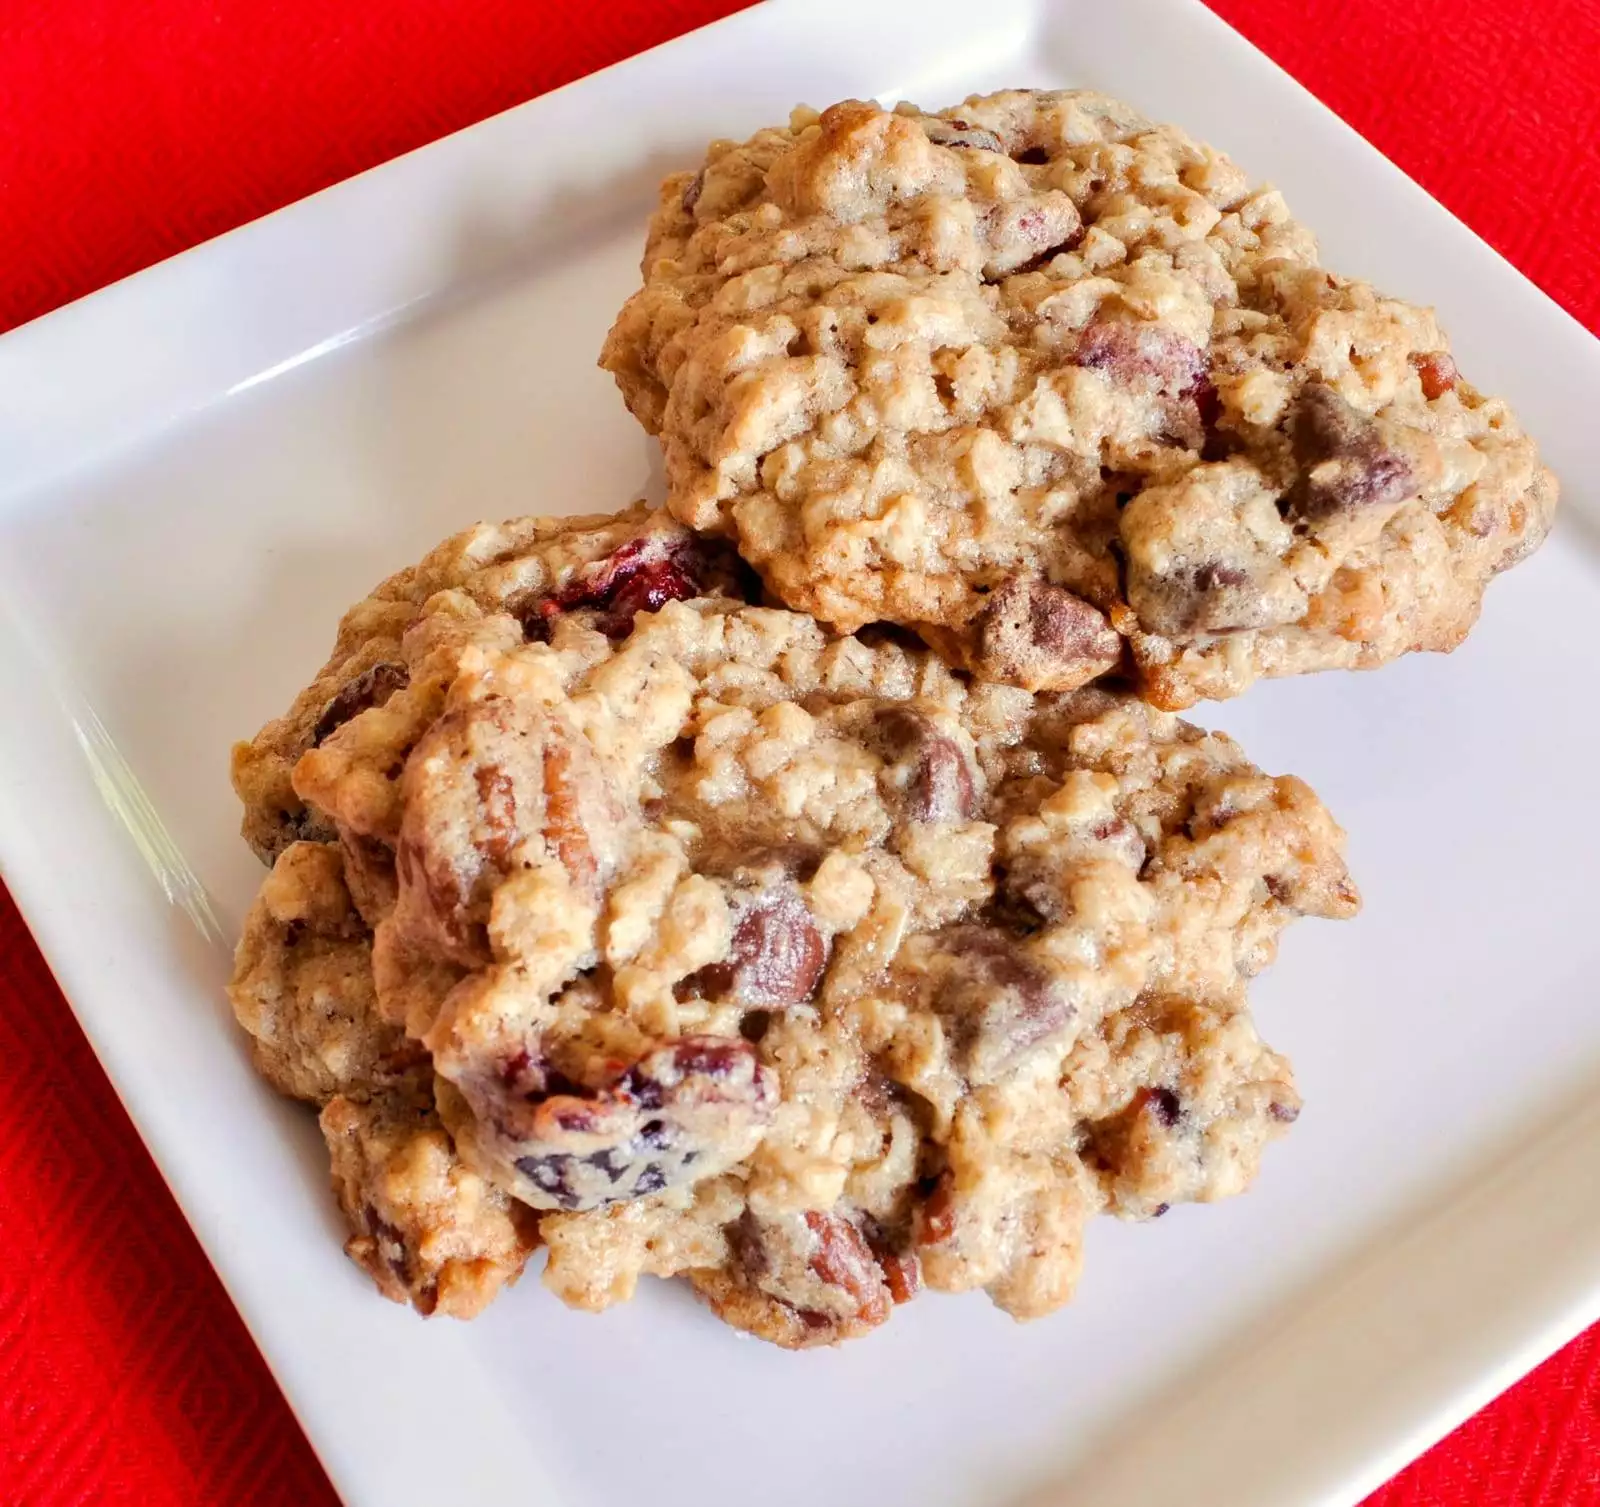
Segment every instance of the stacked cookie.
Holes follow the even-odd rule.
[[[273,868],[247,920],[231,995],[268,1081],[319,1106],[353,1255],[385,1293],[425,1311],[472,1315],[544,1244],[548,1287],[587,1309],[626,1299],[642,1274],[683,1276],[729,1324],[795,1348],[865,1333],[921,1289],[982,1290],[1018,1318],[1047,1313],[1072,1296],[1086,1221],[1102,1211],[1137,1220],[1243,1190],[1299,1108],[1288,1065],[1256,1036],[1244,990],[1294,916],[1354,913],[1341,832],[1312,792],[1172,714],[1270,675],[1379,664],[1413,648],[1453,648],[1473,622],[1488,578],[1535,548],[1549,526],[1556,486],[1506,408],[1461,380],[1431,315],[1326,272],[1283,202],[1210,149],[1096,94],[1006,92],[936,115],[850,102],[710,151],[701,170],[668,178],[648,234],[643,285],[620,313],[601,358],[666,456],[667,509],[471,528],[352,608],[319,678],[233,759],[248,841]]]

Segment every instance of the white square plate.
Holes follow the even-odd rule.
[[[820,0],[768,4],[409,156],[105,291],[0,341],[0,856],[6,876],[104,1062],[342,1493],[354,1504],[865,1504],[1252,1507],[1349,1503],[1600,1312],[1600,951],[1593,835],[1600,823],[1594,622],[1600,621],[1599,345],[1363,143],[1193,0]],[[315,1126],[252,1079],[222,996],[229,945],[260,872],[236,837],[227,745],[282,707],[321,660],[341,608],[437,539],[480,516],[603,508],[655,487],[650,448],[593,362],[610,316],[630,287],[656,177],[704,143],[846,95],[912,96],[933,106],[1007,83],[1096,85],[1183,124],[1282,186],[1335,265],[1440,307],[1467,372],[1513,399],[1568,485],[1563,523],[1543,553],[1493,588],[1482,627],[1455,657],[1263,686],[1215,713],[1265,766],[1309,778],[1348,827],[1368,910],[1353,926],[1301,925],[1255,993],[1265,1032],[1297,1062],[1309,1109],[1249,1198],[1135,1228],[1100,1222],[1075,1307],[1024,1329],[976,1298],[922,1300],[865,1343],[800,1357],[737,1340],[674,1287],[652,1284],[634,1304],[595,1319],[566,1311],[530,1278],[475,1325],[428,1324],[377,1300],[339,1252]]]

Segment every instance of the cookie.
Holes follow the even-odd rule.
[[[372,971],[372,937],[351,899],[338,845],[301,841],[284,850],[247,913],[228,991],[235,1015],[249,1037],[252,1059],[260,1075],[282,1094],[322,1105],[339,1093],[359,1097],[412,1088],[432,1075],[425,1053],[399,1029],[378,1017]]]
[[[617,514],[529,519],[476,526],[446,541],[415,566],[396,572],[342,617],[333,652],[313,682],[297,696],[288,711],[232,750],[232,784],[245,807],[242,833],[260,858],[269,865],[292,841],[330,841],[334,829],[294,793],[290,775],[301,754],[322,744],[339,726],[364,709],[382,707],[409,684],[399,645],[426,602],[438,592],[453,592],[479,607],[511,614],[536,634],[559,616],[573,614],[609,633],[625,632],[634,611],[691,593],[728,590],[743,595],[749,576],[726,548],[697,540],[669,517],[640,505]],[[426,699],[426,688],[417,688],[411,699]]]
[[[515,1281],[538,1241],[535,1215],[465,1167],[429,1104],[425,1101],[392,1095],[366,1100],[337,1096],[322,1109],[320,1123],[330,1152],[334,1192],[351,1231],[345,1253],[368,1274],[383,1295],[429,1316],[438,1313],[461,1319],[474,1318],[509,1283]]]
[[[527,633],[523,617],[449,591],[428,600],[398,645],[407,688],[355,714],[297,761],[292,787],[384,897],[371,951],[379,1014],[430,1053],[440,1119],[467,1165],[539,1214],[549,1286],[570,1303],[595,1309],[628,1297],[641,1274],[684,1275],[723,1319],[785,1345],[827,1344],[871,1329],[921,1287],[983,1289],[1019,1317],[1047,1312],[1071,1295],[1083,1222],[1099,1211],[1148,1218],[1162,1203],[1237,1193],[1298,1104],[1285,1065],[1256,1041],[1242,993],[1296,915],[1347,916],[1357,907],[1338,827],[1306,785],[1261,774],[1233,743],[1118,692],[1039,693],[971,679],[893,631],[840,636],[806,616],[713,594],[668,601],[614,636],[576,612]]]
[[[648,235],[641,288],[622,310],[601,354],[634,414],[663,443],[671,512],[697,530],[730,537],[781,602],[849,631],[879,620],[912,627],[951,661],[981,677],[1032,688],[1072,689],[1110,671],[1132,674],[1144,696],[1169,710],[1237,694],[1259,677],[1379,665],[1411,650],[1451,650],[1475,622],[1488,580],[1535,549],[1549,528],[1558,488],[1510,410],[1462,377],[1433,314],[1321,267],[1313,237],[1282,201],[1215,150],[1097,93],[1004,91],[934,115],[852,101],[710,149],[701,168],[667,178]]]
[[[283,850],[246,918],[229,994],[261,1075],[280,1092],[321,1106],[321,1126],[330,1151],[334,1192],[352,1231],[345,1250],[387,1296],[423,1312],[470,1318],[518,1275],[538,1241],[534,1216],[461,1163],[433,1108],[433,1072],[426,1051],[378,1015],[372,969],[372,935],[353,903],[339,846],[299,841]]]

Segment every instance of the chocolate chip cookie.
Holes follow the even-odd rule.
[[[1247,1186],[1262,1148],[1299,1110],[1287,1065],[1256,1039],[1243,992],[1296,915],[1347,916],[1357,907],[1336,824],[1306,785],[1254,769],[1233,742],[1114,691],[1033,692],[970,678],[895,630],[840,635],[801,613],[749,604],[725,582],[707,593],[673,592],[624,626],[590,610],[529,611],[527,598],[445,589],[424,601],[385,651],[398,685],[381,704],[358,706],[300,754],[289,778],[310,820],[332,833],[352,897],[340,924],[366,938],[378,1016],[429,1057],[438,1116],[465,1165],[539,1216],[550,1287],[570,1303],[594,1309],[630,1296],[640,1274],[683,1275],[728,1322],[788,1346],[830,1343],[870,1330],[920,1288],[982,1289],[1019,1318],[1049,1312],[1072,1294],[1084,1222],[1098,1211],[1148,1219],[1178,1200],[1218,1198]]]
[[[635,414],[663,442],[671,512],[697,530],[730,537],[782,602],[848,631],[879,620],[912,627],[952,662],[981,677],[1030,688],[1071,689],[1113,670],[1133,674],[1144,697],[1168,709],[1237,694],[1259,677],[1381,664],[1412,650],[1451,650],[1474,623],[1489,579],[1536,548],[1550,525],[1558,488],[1510,410],[1461,376],[1433,314],[1327,270],[1281,197],[1209,147],[1097,93],[1006,91],[936,114],[850,101],[709,150],[702,166],[667,179],[647,237],[642,285],[620,314],[601,355]]]

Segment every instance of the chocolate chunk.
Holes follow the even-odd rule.
[[[955,739],[940,730],[931,718],[913,708],[899,705],[886,708],[877,714],[876,725],[888,756],[883,778],[889,793],[908,821],[952,823],[971,819],[975,802],[975,777],[969,755]]]
[[[1406,456],[1386,445],[1378,422],[1353,407],[1332,387],[1316,382],[1306,385],[1295,407],[1290,428],[1291,446],[1303,473],[1279,504],[1287,519],[1315,524],[1361,509],[1393,505],[1407,498],[1414,486],[1414,471]]]
[[[372,666],[340,689],[323,710],[312,730],[312,747],[319,746],[340,727],[364,711],[385,704],[392,695],[409,684],[409,671],[403,663],[381,662]]]
[[[1197,631],[1216,633],[1262,625],[1262,602],[1258,593],[1249,592],[1254,580],[1247,569],[1220,561],[1209,561],[1193,566],[1182,565],[1162,575],[1131,567],[1128,573],[1128,598],[1139,614],[1141,625],[1150,632],[1174,636]]]
[[[827,962],[828,948],[797,889],[782,885],[737,902],[729,957],[701,969],[687,980],[693,991],[707,998],[730,998],[753,1010],[783,1009],[811,1000]]]
[[[956,1066],[974,1083],[993,1083],[1018,1068],[1031,1049],[1067,1027],[1074,1009],[1047,972],[1029,955],[1018,938],[985,925],[965,923],[948,928],[939,940],[952,962],[933,1003],[946,1020]]]
[[[1032,689],[1074,689],[1113,668],[1121,656],[1121,642],[1104,615],[1077,595],[1037,577],[1013,575],[993,591],[975,622],[977,649],[974,671],[987,678]]]
[[[1162,1125],[1170,1128],[1177,1124],[1182,1115],[1182,1106],[1178,1095],[1170,1089],[1162,1087],[1147,1091],[1144,1102]]]

